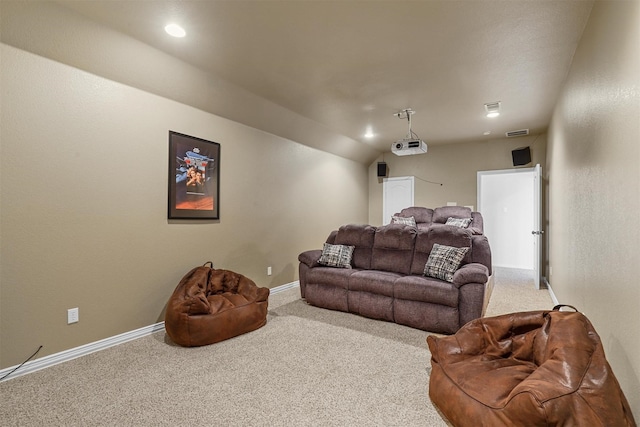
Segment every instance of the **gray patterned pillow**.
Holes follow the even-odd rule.
[[[351,269],[351,262],[352,256],[355,246],[328,244],[330,243],[324,243],[322,254],[318,260],[318,263],[324,265],[331,267],[335,267]]]
[[[449,217],[446,222],[445,224],[462,228],[467,228],[470,224],[472,220],[472,218],[455,218]]]
[[[434,244],[424,269],[424,275],[427,276],[437,278],[449,282],[453,282],[453,275],[458,268],[462,260],[469,249],[468,247],[459,248],[438,244]]]
[[[414,216],[408,217],[392,216],[392,220],[391,223],[394,224],[401,224],[416,227],[416,222]]]

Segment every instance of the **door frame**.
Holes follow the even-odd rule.
[[[506,174],[529,173],[533,173],[533,199],[533,229],[531,232],[534,241],[533,244],[534,248],[533,252],[534,280],[534,285],[536,289],[540,289],[542,280],[542,235],[544,232],[542,228],[542,168],[539,163],[533,168],[524,168],[481,171],[477,171],[477,210],[482,213],[482,176]]]

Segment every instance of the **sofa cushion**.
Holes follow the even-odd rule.
[[[354,246],[324,243],[322,253],[318,261],[319,264],[325,265],[331,267],[335,267],[351,269],[351,262]]]
[[[310,268],[306,274],[306,279],[307,283],[310,283],[342,288],[346,290],[349,288],[349,277],[359,270],[352,269],[341,269],[329,267],[321,267]]]
[[[351,291],[368,292],[393,297],[394,295],[394,284],[399,278],[403,277],[401,274],[383,271],[371,270],[363,270],[353,274],[349,279],[349,290]]]
[[[349,224],[340,227],[333,243],[338,244],[354,246],[352,261],[353,268],[369,269],[371,266],[371,255],[376,228],[370,225],[366,225]]]
[[[414,254],[410,273],[414,275],[423,275],[426,263],[433,244],[428,237],[429,228],[425,229],[418,229],[415,241]]]
[[[363,270],[353,274],[349,279],[349,293],[348,302],[349,312],[355,313],[361,315],[371,318],[389,321],[394,321],[393,314],[393,290],[395,281],[402,276],[396,273],[372,270]]]
[[[389,225],[378,227],[375,233],[372,255],[371,269],[405,274],[409,274],[411,266],[414,246],[414,242],[417,232],[416,228],[398,224],[389,224]]]
[[[492,271],[492,264],[491,251],[487,237],[484,235],[478,235],[472,234],[471,238],[472,246],[469,262],[480,263],[487,267],[490,275]]]
[[[467,252],[470,248],[457,248],[436,243],[433,247],[424,269],[424,275],[445,280],[448,282],[453,282],[453,276],[456,270],[458,270],[460,263]]]
[[[450,307],[457,307],[459,302],[458,294],[459,296],[458,288],[450,283],[427,277],[413,276],[404,276],[397,279],[394,284],[393,293],[395,298],[400,299],[424,302],[449,306]]]
[[[471,214],[472,218],[472,222],[470,226],[477,230],[478,234],[482,234],[484,229],[483,222],[483,218],[481,213],[479,212],[475,212],[475,211]]]
[[[400,213],[395,214],[395,216],[408,217],[413,216],[417,224],[426,223],[430,224],[432,221],[433,213],[433,209],[429,208],[421,207],[410,207],[402,209]]]
[[[442,206],[434,209],[432,222],[435,223],[445,224],[448,218],[472,218],[472,212],[470,208],[462,206]]]
[[[305,285],[304,298],[309,304],[320,307],[347,312],[348,310],[349,277],[360,270],[328,267],[319,266],[319,267],[310,268],[305,274]]]
[[[467,229],[449,226],[442,224],[434,224],[426,230],[418,230],[415,243],[415,247],[411,270],[411,274],[418,275],[423,275],[425,266],[428,260],[432,248],[435,243],[455,247],[473,247],[466,254],[461,263],[463,265],[472,262],[472,253],[475,249],[471,244],[472,233]],[[480,238],[485,236],[476,236]]]

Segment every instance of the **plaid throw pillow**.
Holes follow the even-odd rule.
[[[424,270],[424,275],[427,276],[437,278],[449,282],[453,282],[453,275],[458,268],[462,260],[469,249],[468,247],[459,248],[438,244],[434,244]]]
[[[394,224],[401,224],[416,227],[416,222],[414,217],[413,216],[405,218],[406,217],[392,216],[392,220],[391,223]]]
[[[336,245],[325,243],[324,244],[322,253],[317,263],[331,267],[347,268],[351,270],[351,262],[352,256],[355,246],[340,245]]]
[[[446,222],[445,224],[462,228],[467,228],[470,224],[472,220],[472,218],[455,218],[449,217]]]

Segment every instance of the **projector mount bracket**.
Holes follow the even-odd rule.
[[[411,116],[416,112],[410,108],[407,108],[393,114],[400,119],[404,119],[406,118],[408,122],[408,129],[409,131],[406,137],[406,139],[419,139],[418,135],[414,132],[412,131],[411,120]]]

